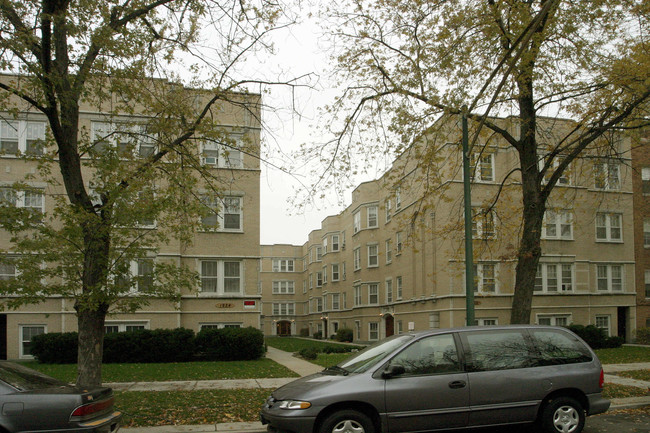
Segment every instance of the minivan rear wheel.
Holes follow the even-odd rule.
[[[352,410],[342,410],[329,415],[320,426],[319,433],[374,433],[375,431],[374,426],[371,419],[363,413]]]
[[[543,410],[541,418],[541,424],[545,433],[580,433],[583,429],[585,422],[585,414],[581,404],[576,400],[570,397],[558,397],[549,401]]]

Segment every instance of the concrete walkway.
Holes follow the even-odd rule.
[[[287,378],[250,379],[232,380],[210,380],[158,382],[107,383],[106,385],[120,391],[167,391],[180,390],[187,391],[209,389],[235,389],[248,388],[275,389],[297,378]],[[266,428],[259,421],[250,423],[227,423],[200,425],[174,425],[155,427],[145,427],[121,428],[128,433],[201,433],[216,432],[259,433],[265,432]],[[324,368],[296,357],[290,353],[269,347],[266,357],[288,368],[301,376],[305,376],[322,371]],[[617,376],[616,373],[623,371],[650,369],[650,362],[630,364],[611,364],[602,366],[605,372],[605,382],[639,387],[650,391],[650,382],[631,379]],[[650,396],[613,399],[610,410],[629,409],[650,405]]]

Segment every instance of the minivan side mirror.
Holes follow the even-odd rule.
[[[403,365],[397,364],[389,364],[386,368],[382,373],[382,378],[386,379],[401,375],[405,373],[405,368]]]

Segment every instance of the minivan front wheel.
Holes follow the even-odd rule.
[[[584,427],[585,421],[585,415],[584,410],[578,401],[570,397],[558,397],[548,402],[542,413],[541,423],[543,428],[546,433],[580,433]]]
[[[319,433],[374,433],[375,431],[372,421],[368,416],[360,412],[352,410],[342,410],[329,415],[323,422],[319,430]]]

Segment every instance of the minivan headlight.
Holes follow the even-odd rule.
[[[306,401],[288,400],[284,400],[280,402],[279,407],[280,409],[293,410],[302,410],[307,409],[311,407],[311,403]]]

